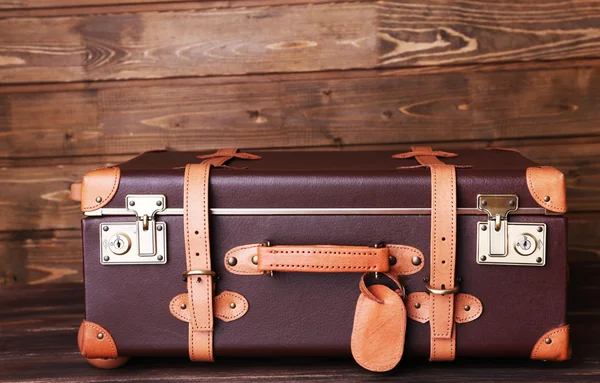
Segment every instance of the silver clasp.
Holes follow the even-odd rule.
[[[166,197],[163,195],[128,195],[126,198],[126,206],[127,210],[136,213],[137,221],[138,256],[152,256],[156,255],[156,228],[155,213],[164,211],[166,206]]]
[[[511,194],[481,194],[477,196],[477,206],[478,210],[488,213],[489,251],[489,256],[506,256],[508,252],[507,239],[507,218],[509,213],[518,210],[519,199],[517,195]]]

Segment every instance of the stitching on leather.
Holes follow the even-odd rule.
[[[538,194],[534,186],[533,181],[533,169],[543,169],[546,167],[539,167],[535,168],[527,168],[526,175],[530,191],[533,192],[535,198],[537,202],[543,206],[546,205],[551,208],[559,212],[566,212],[566,207],[561,207],[553,205],[551,202],[545,202]]]
[[[89,327],[95,330],[104,335],[106,335],[106,339],[107,339],[112,352],[113,358],[117,358],[118,357],[118,353],[116,349],[116,345],[115,345],[111,335],[104,329],[97,325],[91,324],[91,322],[85,321],[83,324],[84,326]]]
[[[560,328],[560,329],[545,333],[542,337],[543,338],[549,338],[562,332],[570,330],[568,325],[566,326]],[[533,359],[535,359],[536,358],[539,351],[543,344],[545,344],[546,343],[539,342],[536,346],[536,347],[533,354]]]
[[[274,264],[270,263],[268,267],[281,268],[292,268],[325,269],[346,269],[365,270],[369,270],[374,269],[378,267],[378,265],[370,266],[353,266],[331,265],[305,265],[283,264]]]
[[[204,249],[205,263],[208,269],[210,269],[210,255],[208,231],[208,214],[203,213],[203,236],[202,240],[205,250]],[[212,296],[211,292],[212,284],[212,277],[207,276],[205,286],[206,284],[206,289],[207,325],[200,327],[201,329],[210,330],[210,324],[211,319],[212,304],[211,300]],[[210,170],[210,164],[204,166],[205,168],[202,177],[202,184],[204,188],[202,191],[202,206],[204,210],[207,210],[208,178]],[[209,355],[210,353],[210,346],[209,344]]]
[[[181,313],[179,311],[176,307],[176,304],[181,300],[187,295],[186,293],[182,293],[173,298],[170,305],[170,310],[173,315],[179,319],[180,319],[186,322],[189,322],[189,318],[185,316]]]
[[[481,301],[477,298],[469,294],[461,294],[461,298],[467,300],[471,307],[472,306],[476,306],[477,310],[463,318],[460,319],[465,323],[475,319],[479,317],[479,316],[482,312],[483,307]]]
[[[355,255],[362,255],[360,256],[369,255],[378,255],[383,252],[360,252],[346,251],[324,250],[278,250],[272,249],[274,250],[266,250],[266,252],[273,254],[290,254],[288,253],[297,254],[307,254],[305,253],[312,254],[310,253],[317,254],[332,254]]]
[[[229,320],[233,320],[237,319],[241,317],[246,313],[247,309],[247,301],[244,297],[237,293],[229,292],[223,292],[216,297],[215,300],[221,300],[227,296],[233,297],[238,303],[241,301],[243,305],[242,310],[236,314],[230,316],[222,314],[223,315],[216,315],[218,319],[224,318]]]
[[[82,209],[93,209],[109,202],[106,201],[110,201],[109,197],[111,197],[111,196],[116,189],[118,176],[120,169],[116,167],[114,167],[114,176],[113,185],[110,191],[106,197],[100,202],[92,206],[87,206]]]
[[[256,275],[262,275],[264,272],[259,271],[257,265],[253,265],[256,269],[256,271],[247,271],[238,269],[234,266],[230,266],[227,262],[228,258],[243,251],[254,248],[257,248],[261,246],[261,244],[255,244],[253,245],[248,245],[235,248],[227,252],[224,259],[224,263],[227,270],[235,274]],[[241,267],[241,262],[240,265]]]
[[[403,272],[402,271],[398,272],[395,273],[398,275],[410,275],[421,270],[424,267],[424,263],[425,259],[424,254],[419,250],[415,248],[410,246],[396,245],[387,245],[388,248],[393,248],[397,249],[406,250],[415,254],[420,258],[422,262],[419,266],[414,266],[411,268]],[[390,268],[392,269],[395,267],[393,266]]]

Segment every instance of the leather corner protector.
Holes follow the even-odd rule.
[[[84,175],[81,187],[81,207],[83,212],[93,211],[102,207],[109,203],[116,193],[118,188],[121,174],[119,167],[112,167],[110,168],[105,168],[97,169],[87,173]]]
[[[245,297],[238,293],[230,291],[224,291],[214,298],[214,316],[219,319],[228,322],[238,319],[245,315],[248,310],[249,306],[248,302]],[[183,293],[174,297],[169,304],[169,308],[172,315],[178,319],[188,323],[190,319],[188,295],[187,293]]]
[[[72,201],[81,202],[82,196],[81,191],[82,183],[78,182],[76,183],[71,184],[70,189],[70,198]]]
[[[528,188],[535,201],[541,206],[550,211],[558,213],[564,213],[567,211],[566,194],[566,184],[564,175],[558,170],[549,166],[542,166],[538,167],[531,167],[527,169],[526,174]]]
[[[571,355],[571,350],[569,340],[569,325],[558,327],[547,332],[538,339],[531,352],[531,359],[537,360],[558,361],[565,361],[569,359]]]
[[[396,258],[396,263],[391,268],[390,273],[403,276],[415,274],[423,269],[425,262],[425,258],[422,252],[416,248],[408,246],[388,244],[390,255]],[[415,257],[419,258],[419,263],[415,265],[413,261]]]
[[[252,262],[253,257],[258,256],[258,248],[263,244],[251,244],[235,247],[227,252],[224,259],[224,265],[229,272],[240,275],[261,275],[264,273],[258,270],[258,266]]]
[[[88,359],[103,358],[115,359],[119,356],[118,353],[116,343],[108,331],[101,326],[89,321],[83,320],[78,333],[78,344],[81,354]]]
[[[474,296],[469,294],[460,293],[455,296],[455,306],[454,310],[456,323],[467,323],[475,320],[480,317],[483,311],[483,306],[481,301]],[[429,307],[430,298],[428,294],[424,292],[416,292],[408,295],[406,303],[407,309],[407,316],[411,319],[421,323],[425,323],[429,321],[430,312]]]

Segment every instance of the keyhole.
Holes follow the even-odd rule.
[[[119,249],[121,249],[123,245],[123,241],[120,238],[116,240],[115,246]]]

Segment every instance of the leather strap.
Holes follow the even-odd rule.
[[[433,151],[431,147],[419,146],[411,147],[411,152],[402,153],[393,155],[392,158],[402,159],[411,158],[413,157],[422,165],[445,164],[436,157],[450,158],[459,156],[457,154],[448,152],[438,151]]]
[[[456,172],[452,165],[430,165],[432,181],[431,243],[430,270],[430,285],[437,289],[451,289],[455,287],[456,222]],[[454,294],[439,295],[430,293],[431,321],[430,319],[431,340],[430,360],[454,360],[455,354],[454,298]]]
[[[187,271],[198,271],[211,272],[211,264],[209,234],[209,184],[210,170],[212,166],[220,166],[236,155],[237,149],[219,150],[200,164],[190,164],[185,167],[184,190],[184,231],[185,239]],[[190,310],[189,337],[189,351],[190,359],[194,361],[214,361],[213,348],[213,275],[195,275],[187,277],[187,287]]]
[[[457,154],[442,152],[435,152],[429,147],[412,147],[412,152],[394,155],[393,158],[405,158],[414,157],[421,165],[429,167],[431,172],[431,215],[430,274],[429,285],[435,289],[451,289],[455,288],[456,238],[456,170],[454,165],[446,165],[435,156],[450,157],[455,157]],[[430,361],[446,361],[454,359],[456,346],[454,316],[454,293],[449,293],[442,295],[431,293],[429,297],[430,301],[430,326],[431,336]]]
[[[261,246],[257,248],[258,260],[258,271],[304,272],[386,272],[390,269],[389,262],[389,248],[377,248],[362,246]]]

